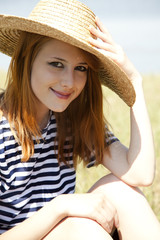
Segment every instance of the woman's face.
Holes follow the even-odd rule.
[[[83,89],[86,83],[88,66],[83,57],[81,50],[69,44],[54,39],[45,43],[37,55],[33,63],[31,75],[31,86],[34,93],[37,99],[37,111],[45,112],[47,113],[49,109],[56,112],[63,112],[74,99],[77,98]]]

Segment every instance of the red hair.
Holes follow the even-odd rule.
[[[63,113],[55,113],[57,124],[58,133],[57,137],[59,142],[58,150],[59,161],[67,162],[68,154],[64,153],[64,144],[67,138],[68,138],[73,147],[73,154],[75,165],[77,157],[79,157],[86,160],[86,165],[90,158],[91,152],[94,151],[96,156],[97,163],[101,163],[105,146],[105,122],[103,114],[103,101],[101,84],[98,76],[99,60],[93,55],[82,50],[82,52],[86,61],[89,66],[86,85],[81,93],[69,106]],[[18,143],[22,146],[22,161],[27,161],[34,153],[33,135],[36,138],[42,136],[36,120],[36,112],[34,108],[35,104],[34,103],[36,99],[32,90],[30,79],[32,67],[34,60],[44,43],[50,40],[50,38],[36,34],[22,32],[20,38],[17,48],[12,58],[8,73],[8,82],[7,87],[3,94],[1,94],[1,103],[0,107],[3,112],[6,112],[7,117]]]

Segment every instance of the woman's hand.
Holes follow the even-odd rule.
[[[114,226],[118,227],[118,219],[117,215],[116,210],[111,203],[110,203],[105,194],[99,193],[94,192],[94,193],[77,194],[73,194],[61,195],[59,198],[63,199],[63,206],[65,206],[66,210],[66,215],[71,217],[82,217],[91,219],[95,221],[101,225],[108,233],[112,233],[111,232]]]
[[[98,39],[90,38],[89,39],[90,44],[91,44],[101,50],[101,52],[102,52],[119,66],[126,74],[131,81],[132,81],[133,85],[136,84],[136,81],[140,82],[143,80],[142,79],[139,73],[135,68],[126,55],[123,50],[122,47],[113,41],[112,37],[108,31],[99,19],[97,16],[96,18],[95,18],[98,29],[91,27],[90,28],[90,32]]]

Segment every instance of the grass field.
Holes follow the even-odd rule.
[[[160,149],[159,145],[160,141],[160,112],[159,108],[160,104],[160,76],[153,75],[144,76],[144,82],[143,82],[146,101],[149,114],[153,131],[154,139],[155,143],[156,159],[157,163],[156,176],[153,185],[149,187],[142,189],[146,196],[151,206],[160,221],[160,180],[159,182],[160,176]],[[110,123],[111,123],[112,129],[115,134],[124,144],[128,146],[129,142],[129,108],[112,92],[106,88],[103,88],[104,96],[108,99],[104,103],[104,108],[105,114]],[[90,168],[92,169],[84,169],[81,163],[77,170],[77,179],[76,192],[86,192],[93,183],[101,177],[105,175],[108,171],[101,166]],[[3,88],[6,75],[5,71],[0,71],[0,88]],[[142,170],[145,171],[145,169]]]

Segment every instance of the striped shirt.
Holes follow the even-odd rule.
[[[35,212],[45,205],[46,203],[60,194],[74,193],[75,189],[76,174],[73,165],[73,147],[66,142],[64,148],[69,149],[68,161],[71,167],[69,167],[63,163],[58,164],[57,155],[57,151],[58,141],[55,148],[54,144],[57,131],[56,121],[53,113],[49,122],[46,128],[42,132],[42,137],[39,143],[34,142],[35,152],[33,156],[26,162],[21,162],[22,153],[21,148],[16,141],[11,130],[7,120],[4,116],[0,121],[0,234],[8,230],[32,215]],[[109,144],[117,140],[117,138],[111,133],[109,139]],[[88,167],[94,165],[95,158],[93,155]]]

